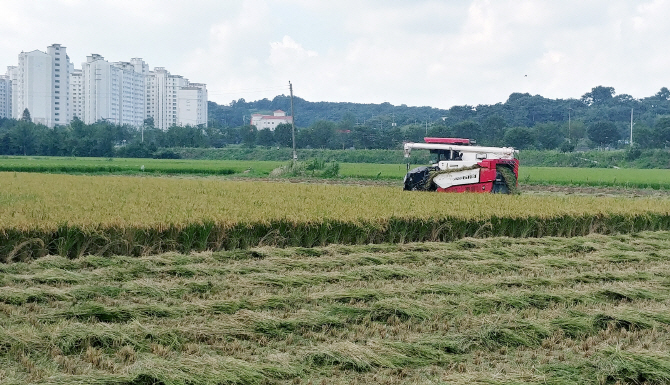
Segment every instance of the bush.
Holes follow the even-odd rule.
[[[567,140],[565,140],[560,146],[560,151],[564,153],[573,152],[575,148],[575,145],[569,141]]]
[[[632,161],[637,159],[642,155],[642,151],[638,145],[632,145],[626,152],[626,159],[630,161]]]
[[[339,171],[340,167],[338,162],[334,162],[329,165],[329,166],[325,167],[322,173],[321,172],[321,177],[326,178],[334,178],[339,176]]]

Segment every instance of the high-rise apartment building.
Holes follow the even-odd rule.
[[[83,73],[81,69],[73,69],[70,74],[70,83],[69,91],[70,95],[72,116],[77,118],[83,121]]]
[[[19,62],[17,67],[8,67],[8,73],[12,83],[12,117],[18,119],[22,117],[24,110],[28,110],[33,121],[51,127],[55,125],[70,123],[71,118],[69,100],[69,75],[70,65],[69,58],[66,53],[66,48],[58,44],[53,44],[47,48],[47,53],[36,50],[19,54]]]
[[[13,110],[14,118],[20,119],[25,109],[27,109],[34,122],[52,126],[53,118],[51,111],[51,107],[54,100],[54,96],[52,90],[52,78],[53,66],[52,59],[47,53],[36,50],[29,52],[22,52],[19,56],[19,64],[17,68],[18,74],[18,83],[12,85],[14,89]]]
[[[207,121],[207,92],[205,84],[195,83],[190,83],[189,86],[180,88],[177,92],[177,115],[179,118],[179,125],[189,125],[193,126],[206,125]]]
[[[83,121],[87,124],[91,124],[101,120],[116,124],[120,124],[120,113],[119,109],[120,99],[120,71],[100,55],[96,54],[87,56],[87,61],[82,64],[83,110]]]
[[[51,111],[53,118],[51,124],[45,124],[51,127],[55,125],[63,125],[67,124],[72,120],[72,116],[70,108],[69,81],[69,72],[74,68],[66,53],[66,48],[58,44],[53,44],[47,48],[47,53],[52,59],[52,78],[51,76],[53,97],[52,102]]]
[[[110,63],[100,55],[92,53],[82,65],[81,81],[82,85],[82,96],[81,107],[83,111],[82,119],[86,124],[91,124],[101,120],[116,124],[129,125],[137,127],[141,126],[144,120],[145,108],[144,102],[145,98],[145,80],[146,64],[140,59],[133,59],[134,63],[124,62]]]
[[[14,119],[17,115],[18,106],[17,103],[18,94],[17,90],[18,80],[18,66],[8,66],[7,69],[6,75],[9,79],[11,96],[10,97],[11,101],[11,105],[9,107],[9,117]]]
[[[156,67],[149,75],[147,79],[147,96],[150,96],[149,109],[147,117],[153,117],[155,127],[165,130],[171,126],[178,124],[177,91],[183,87],[188,86],[188,80],[178,75],[172,75],[162,67]]]
[[[12,118],[11,111],[11,81],[9,75],[0,75],[0,118]]]
[[[47,47],[47,52],[33,51],[19,54],[19,66],[8,67],[7,76],[1,78],[8,85],[0,90],[11,94],[7,98],[11,107],[10,116],[19,119],[27,107],[34,122],[50,126],[68,124],[74,116],[89,124],[102,120],[112,123],[140,127],[146,118],[153,118],[157,128],[166,129],[173,125],[207,125],[207,92],[205,84],[191,83],[181,76],[171,74],[161,66],[150,72],[148,64],[139,58],[134,58],[129,62],[108,62],[102,55],[90,54],[80,70],[75,69],[66,53],[66,48],[58,44]]]
[[[154,119],[154,126],[164,130],[174,125],[180,125],[207,126],[207,90],[205,84],[197,83],[190,83],[188,79],[178,75],[172,75],[162,67],[157,67],[149,73],[146,84],[147,90],[146,96],[147,106],[146,116]]]
[[[126,124],[137,127],[142,125],[145,118],[145,96],[146,92],[145,81],[148,70],[147,65],[140,59],[135,58],[132,62],[120,62],[112,64],[120,70],[120,120],[121,124]]]

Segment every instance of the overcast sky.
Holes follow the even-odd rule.
[[[89,54],[98,53],[110,61],[124,61],[141,56],[151,67],[163,67],[194,82],[207,84],[209,99],[223,105],[243,97],[248,101],[288,94],[288,81],[292,81],[295,95],[313,101],[405,104],[446,108],[456,105],[494,104],[505,101],[512,92],[527,92],[551,98],[577,98],[599,85],[614,87],[617,94],[629,94],[638,99],[655,94],[661,87],[670,86],[670,50],[666,40],[670,37],[670,1],[602,0],[525,1],[521,0],[323,0],[188,0],[0,0],[0,75],[8,65],[16,65],[20,51],[44,50],[54,42],[64,45],[77,69]]]

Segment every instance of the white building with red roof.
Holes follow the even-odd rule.
[[[250,125],[254,125],[258,130],[265,129],[269,129],[273,132],[277,126],[281,124],[290,124],[294,121],[292,116],[287,116],[285,112],[281,110],[277,110],[273,112],[273,115],[253,114],[251,116],[251,120]]]

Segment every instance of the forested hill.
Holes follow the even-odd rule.
[[[395,106],[389,103],[375,104],[365,104],[345,102],[310,102],[298,97],[294,97],[294,107],[296,118],[295,124],[300,127],[307,127],[320,120],[333,121],[351,120],[355,124],[363,124],[372,126],[382,124],[390,125],[394,120],[399,125],[430,122],[439,119],[447,114],[448,110],[429,107],[409,107],[405,105]],[[258,112],[265,113],[280,109],[290,114],[290,96],[280,95],[271,100],[264,99],[247,103],[244,99],[233,101],[228,105],[219,105],[213,102],[209,102],[209,120],[227,126],[240,126],[249,123],[250,114]]]
[[[375,104],[365,104],[342,102],[310,102],[298,97],[294,97],[295,122],[298,127],[308,127],[321,120],[336,122],[344,121],[373,128],[390,128],[394,122],[397,126],[413,124],[430,124],[440,122],[449,127],[467,120],[486,127],[492,124],[508,127],[532,127],[539,123],[554,123],[567,122],[571,119],[587,125],[603,120],[621,124],[630,124],[631,110],[633,110],[635,122],[651,128],[659,115],[670,114],[670,90],[664,86],[656,95],[638,99],[626,94],[616,94],[613,87],[596,86],[579,98],[563,99],[551,99],[526,93],[512,93],[505,102],[492,105],[462,106],[454,106],[448,109],[441,109],[429,107],[412,107],[404,105],[395,106],[389,103]],[[232,127],[242,126],[249,123],[250,114],[258,112],[266,113],[279,109],[290,112],[290,96],[280,95],[271,100],[266,99],[250,102],[240,99],[227,105],[220,105],[209,101],[209,119],[211,124]]]

